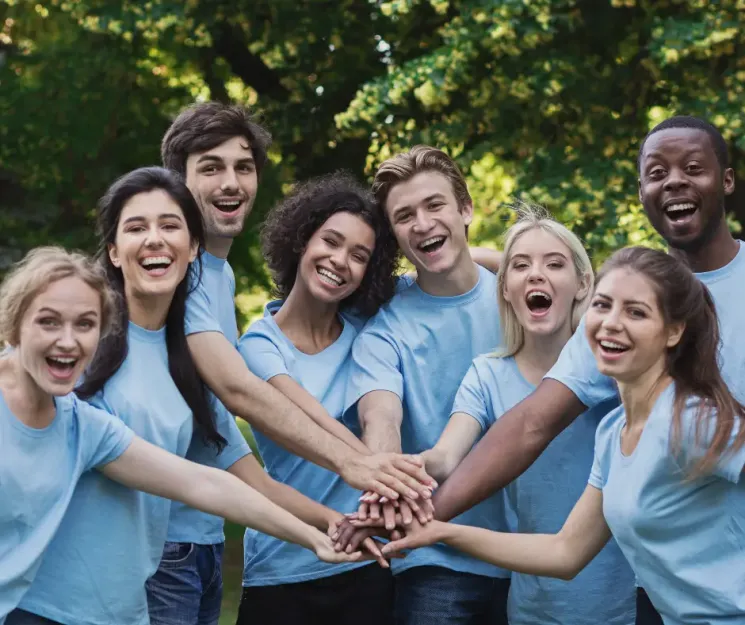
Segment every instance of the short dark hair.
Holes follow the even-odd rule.
[[[341,302],[340,309],[351,309],[366,315],[372,315],[394,295],[399,255],[398,247],[385,214],[378,208],[370,191],[345,172],[337,172],[326,176],[310,180],[299,185],[269,212],[262,230],[262,247],[265,258],[274,280],[276,296],[286,299],[294,285],[301,256],[314,233],[333,215],[339,212],[348,212],[359,217],[375,231],[375,246],[360,287],[351,295]]]
[[[187,159],[192,154],[209,150],[236,136],[246,137],[252,151],[257,173],[259,177],[267,159],[267,154],[271,141],[271,136],[267,129],[260,125],[250,110],[243,106],[212,101],[195,104],[182,111],[173,122],[164,135],[161,145],[161,156],[163,165],[185,177]]]
[[[650,136],[658,132],[669,129],[694,129],[703,131],[709,136],[717,159],[722,171],[729,167],[729,159],[727,145],[725,140],[717,128],[707,121],[703,119],[692,116],[680,115],[668,118],[655,126],[644,138],[640,146],[637,159],[637,169],[641,170],[641,160],[645,144]]]
[[[98,256],[109,282],[119,299],[118,324],[120,331],[109,335],[102,340],[81,384],[75,391],[81,398],[87,399],[99,392],[125,361],[128,353],[128,339],[126,331],[129,323],[124,277],[121,269],[114,267],[107,252],[108,245],[115,243],[118,225],[125,206],[133,196],[161,189],[181,208],[192,241],[204,248],[205,238],[201,212],[192,194],[176,172],[159,167],[143,167],[123,175],[112,184],[98,204],[98,231],[100,238],[100,248]],[[172,379],[192,412],[196,430],[206,442],[221,450],[227,442],[218,431],[205,385],[199,375],[187,344],[184,325],[187,297],[201,279],[201,261],[198,256],[176,288],[166,317],[166,341],[169,369]]]

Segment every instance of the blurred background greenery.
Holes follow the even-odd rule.
[[[194,100],[235,100],[255,107],[276,138],[250,225],[230,253],[238,281],[237,307],[244,326],[265,304],[269,281],[257,244],[258,226],[267,210],[295,181],[343,167],[368,180],[381,160],[401,148],[422,142],[445,148],[466,170],[479,217],[472,231],[473,243],[494,247],[513,216],[506,203],[513,198],[540,202],[582,236],[596,264],[617,248],[634,242],[660,246],[637,202],[635,160],[639,142],[652,125],[673,113],[702,115],[717,125],[727,139],[739,180],[745,173],[745,27],[745,3],[739,0],[310,0],[0,0],[0,271],[34,245],[55,242],[92,251],[95,239],[92,226],[95,201],[115,177],[137,166],[158,163],[160,138],[177,111]],[[230,529],[228,599],[236,600],[240,575],[240,532]],[[728,205],[734,230],[744,220],[743,184]]]

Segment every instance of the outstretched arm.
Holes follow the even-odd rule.
[[[445,481],[448,476],[452,474],[458,465],[466,456],[481,432],[481,426],[471,415],[461,412],[456,412],[450,418],[436,445],[431,449],[420,454],[424,460],[427,473],[440,482]]]
[[[487,269],[493,273],[498,273],[502,260],[503,252],[483,247],[470,247],[470,253],[473,261]]]
[[[494,423],[482,439],[458,466],[452,474],[436,492],[433,501],[435,508],[435,517],[440,520],[449,520],[479,503],[514,480],[530,467],[553,439],[585,410],[584,406],[571,390],[558,381],[548,378],[543,380],[532,394],[508,411]]]
[[[359,559],[359,552],[355,557],[339,558],[340,554],[334,550],[330,539],[323,533],[298,519],[228,472],[190,462],[136,437],[119,458],[99,468],[108,477],[128,487],[182,502],[189,506],[227,519],[286,541],[294,543],[313,551],[323,560],[339,562]]]
[[[600,552],[611,536],[602,511],[603,498],[601,490],[588,485],[558,534],[517,534],[493,532],[485,529],[435,521],[423,526],[417,524],[407,529],[407,536],[384,547],[382,552],[390,554],[402,549],[408,549],[443,542],[474,557],[510,570],[532,575],[554,577],[569,580],[573,578]]]
[[[254,427],[293,453],[339,474],[350,485],[361,490],[370,490],[391,498],[397,498],[399,493],[410,497],[428,491],[424,484],[429,480],[418,462],[410,457],[363,455],[323,428],[280,392],[251,373],[239,353],[220,332],[202,332],[187,336],[190,350],[201,377],[229,410],[245,419]]]

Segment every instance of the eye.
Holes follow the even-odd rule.
[[[524,269],[528,267],[528,263],[527,263],[523,261],[518,261],[512,264],[512,268],[516,270],[520,270]]]
[[[339,246],[336,240],[332,238],[328,237],[324,237],[323,239],[329,247],[335,248]]]
[[[168,222],[163,224],[162,228],[166,230],[172,231],[179,230],[181,229],[181,225],[175,222]]]
[[[549,269],[550,268],[555,269],[560,269],[564,268],[565,264],[563,262],[559,261],[553,261],[548,264]]]
[[[637,319],[641,319],[646,318],[646,315],[644,311],[638,308],[631,308],[628,312],[631,317]]]
[[[200,169],[200,173],[203,174],[208,175],[216,173],[218,170],[216,166],[214,165],[207,165]]]
[[[369,258],[367,256],[360,254],[353,254],[352,257],[356,262],[363,264],[365,264],[369,262]]]
[[[649,171],[647,175],[650,179],[654,180],[658,180],[664,177],[666,173],[665,169],[661,167],[654,167]]]
[[[125,227],[124,232],[127,233],[139,233],[145,230],[145,228],[141,225],[132,225]]]
[[[83,319],[79,321],[77,325],[81,328],[85,330],[89,330],[94,328],[96,325],[92,320],[88,319]]]
[[[437,210],[444,206],[444,204],[445,203],[437,201],[439,202],[431,202],[429,205],[429,209],[432,210]]]
[[[702,172],[703,168],[697,163],[692,163],[686,166],[686,172],[692,175],[695,175]]]
[[[59,322],[56,318],[50,317],[43,317],[38,320],[39,325],[45,328],[55,328],[59,326]]]
[[[396,221],[398,223],[402,223],[406,221],[411,217],[411,213],[405,212],[407,213],[401,213],[397,216]]]
[[[246,173],[251,173],[255,171],[255,165],[253,164],[245,164],[238,167],[239,171]]]
[[[593,300],[591,307],[595,309],[601,310],[605,310],[609,308],[609,304],[606,301],[602,300]]]

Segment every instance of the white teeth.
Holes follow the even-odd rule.
[[[612,349],[623,350],[627,349],[627,346],[614,342],[615,341],[601,340],[600,345],[605,348]]]
[[[241,200],[225,200],[221,201],[217,201],[213,202],[216,206],[230,208],[237,208],[241,204]]]
[[[67,357],[50,357],[49,360],[65,365],[73,364],[77,361],[76,360],[75,358]]]
[[[344,281],[341,277],[327,269],[323,268],[320,268],[316,271],[324,278],[326,278],[326,281],[331,283],[336,286],[340,286]]]
[[[666,212],[676,212],[688,210],[695,210],[695,204],[691,203],[682,203],[676,204],[671,205],[666,208]]]
[[[164,265],[168,266],[172,263],[172,259],[164,256],[157,257],[148,257],[142,260],[141,263],[143,267],[149,267],[155,265]]]
[[[527,297],[528,300],[534,299],[536,297],[541,296],[545,298],[550,301],[552,300],[551,296],[547,293],[543,291],[537,290],[530,292]]]
[[[440,242],[445,240],[445,236],[436,236],[428,239],[421,243],[418,247],[421,249],[427,246],[431,245],[435,243]]]

